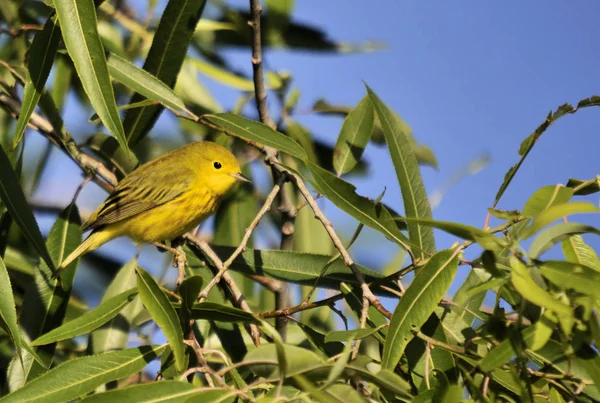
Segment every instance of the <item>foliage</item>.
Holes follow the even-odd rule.
[[[251,46],[254,56],[266,49],[339,53],[367,51],[374,47],[331,42],[324,30],[294,21],[294,1],[266,0],[263,15],[252,0],[251,10],[237,9],[222,2],[169,0],[164,11],[148,0],[145,20],[125,1],[61,0],[31,1],[7,0],[0,3],[0,133],[0,373],[2,401],[146,401],[150,395],[156,401],[457,401],[600,401],[600,320],[600,258],[586,242],[586,234],[600,234],[597,228],[572,220],[575,214],[600,212],[594,205],[575,198],[599,192],[599,177],[539,188],[519,211],[501,211],[495,207],[540,136],[557,120],[580,109],[600,105],[598,96],[558,107],[521,145],[519,161],[509,170],[487,215],[498,223],[492,229],[434,220],[420,172],[421,166],[438,166],[433,150],[416,142],[407,123],[368,87],[355,107],[333,105],[324,99],[315,102],[310,113],[344,117],[337,141],[326,143],[299,122],[296,110],[301,94],[289,72],[264,71],[260,58],[253,57],[253,77],[241,75],[226,61],[225,49]],[[183,143],[204,139],[230,146],[242,163],[245,174],[269,186],[239,187],[220,205],[209,239],[186,234],[186,280],[178,287],[134,259],[122,265],[114,252],[106,255],[95,252],[72,264],[59,281],[51,276],[64,257],[82,241],[80,213],[75,204],[84,179],[70,204],[57,208],[36,203],[36,191],[51,169],[49,154],[55,148],[106,192],[138,165]],[[402,195],[403,217],[384,202],[385,195],[359,195],[349,179],[370,174],[362,153],[371,146],[387,147]],[[400,253],[384,270],[356,264],[349,250],[366,227],[384,236]],[[313,195],[314,191],[356,221],[355,233],[340,235],[323,213]],[[237,92],[239,99],[232,110],[225,110],[201,82],[205,76]],[[89,115],[93,129],[68,127],[67,94]],[[102,279],[110,278],[93,308],[90,281],[74,282],[75,278]],[[443,231],[462,239],[451,247],[437,247],[433,230]],[[460,265],[469,274],[450,300],[448,295]],[[149,136],[158,119],[167,120],[178,130]],[[266,90],[279,112],[273,124],[261,93]],[[55,222],[44,240],[41,214],[51,212]],[[406,289],[400,282],[412,271],[415,277]],[[563,259],[547,256],[561,246]],[[263,41],[255,41],[261,23]],[[464,259],[466,248],[475,258]]]

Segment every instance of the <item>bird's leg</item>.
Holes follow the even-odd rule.
[[[185,271],[185,267],[187,260],[187,258],[183,249],[183,238],[177,238],[171,241],[171,246],[156,242],[154,245],[161,249],[171,252],[174,256],[173,261],[173,267],[178,268],[178,277],[176,283],[177,287],[182,283],[186,276]]]

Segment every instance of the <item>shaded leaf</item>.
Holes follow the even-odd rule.
[[[32,246],[53,272],[55,267],[51,257],[47,250],[39,228],[32,211],[28,204],[22,189],[17,175],[13,169],[11,162],[4,150],[0,147],[0,199],[25,238],[30,242]]]
[[[2,258],[0,256],[0,325],[6,332],[17,348],[17,353],[20,354],[19,345],[20,345],[21,335],[17,322],[17,316],[16,312],[12,286],[8,272]]]
[[[170,0],[167,4],[153,38],[151,47],[144,63],[143,69],[169,87],[174,88],[196,26],[203,12],[206,0],[191,1],[187,0]],[[127,138],[130,144],[137,144],[150,130],[158,118],[163,109],[162,105],[154,105],[141,108],[127,110],[123,124]],[[139,94],[134,94],[129,103],[135,103],[143,100],[143,96]]]
[[[13,140],[13,148],[15,148],[22,139],[29,120],[35,109],[44,90],[44,87],[50,73],[52,66],[61,38],[61,32],[55,16],[47,19],[42,31],[36,33],[28,52],[28,76],[23,93],[21,110],[18,119]]]
[[[325,343],[336,342],[345,342],[351,340],[358,340],[363,339],[379,331],[383,327],[388,326],[385,324],[375,328],[370,328],[358,329],[347,331],[333,331],[328,333],[325,338]]]
[[[435,309],[440,299],[444,296],[451,284],[458,267],[457,253],[450,250],[445,250],[439,252],[431,258],[424,268],[419,271],[401,299],[394,312],[382,354],[382,368],[392,370],[396,367],[408,343],[413,337],[412,331],[420,328]]]
[[[583,265],[562,261],[544,261],[539,266],[540,272],[543,276],[562,289],[572,289],[581,293],[600,299],[600,273]]]
[[[103,133],[96,133],[87,140],[86,145],[112,164],[118,171],[121,175],[121,178],[132,171],[138,166],[139,162],[133,154],[129,157],[125,151],[121,148],[115,138]]]
[[[136,269],[138,289],[141,301],[156,323],[164,333],[175,356],[176,366],[179,371],[185,370],[185,346],[183,342],[183,334],[176,311],[171,305],[169,300],[151,275],[138,266]]]
[[[597,193],[600,189],[600,177],[593,178],[595,179],[585,181],[572,178],[568,180],[567,187],[572,188],[576,195],[587,195]]]

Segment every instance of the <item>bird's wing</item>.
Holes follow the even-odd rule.
[[[174,161],[156,160],[137,169],[122,180],[108,198],[90,217],[83,225],[83,230],[93,229],[129,218],[178,198],[188,190],[193,179],[193,172],[189,169],[178,164]]]

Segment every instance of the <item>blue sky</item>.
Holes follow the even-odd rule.
[[[549,0],[543,2],[437,1],[396,1],[361,2],[354,0],[298,0],[294,15],[299,21],[320,26],[336,41],[358,43],[370,40],[384,43],[386,48],[377,52],[341,55],[298,53],[282,51],[269,52],[266,56],[269,68],[287,70],[293,74],[295,85],[301,89],[300,111],[322,96],[337,104],[355,105],[365,94],[363,80],[391,107],[409,123],[417,140],[433,149],[440,163],[440,172],[424,167],[422,171],[428,193],[442,186],[453,172],[483,153],[491,155],[492,163],[479,174],[465,178],[448,192],[434,213],[435,219],[460,222],[481,227],[506,170],[517,161],[519,143],[543,122],[548,112],[565,102],[573,103],[600,92],[599,55],[597,44],[597,17],[600,13],[600,3],[592,0],[572,2]],[[502,209],[519,209],[536,189],[544,185],[565,183],[569,177],[587,179],[599,174],[597,152],[599,144],[600,112],[592,108],[564,118],[549,130],[534,149],[499,205]],[[360,194],[374,198],[387,186],[385,201],[401,211],[402,201],[393,167],[384,148],[369,145],[365,155],[372,165],[369,180],[351,177]],[[55,153],[55,166],[39,193],[51,200],[67,202],[80,178],[72,163]],[[381,246],[380,237],[372,232],[365,232],[356,248],[357,259],[376,268],[393,256],[395,247],[390,244],[383,249],[373,249],[373,244]],[[335,142],[342,120],[302,115],[296,118],[331,144]],[[87,116],[77,112],[70,115],[67,124],[76,137],[89,134],[93,128],[86,126]],[[236,99],[228,90],[208,79],[202,79],[226,108]],[[103,193],[89,186],[82,194],[81,205],[90,211],[103,199]],[[233,65],[250,74],[249,50],[227,52]],[[324,208],[341,228],[351,230],[355,225],[325,201]],[[118,251],[125,259],[134,255],[136,249],[128,243],[118,243]],[[449,247],[455,240],[452,236],[437,233],[438,249]],[[174,122],[166,115],[158,126],[169,127]],[[247,1],[238,0],[231,3],[247,8]],[[588,222],[599,225],[598,219],[591,217]]]

